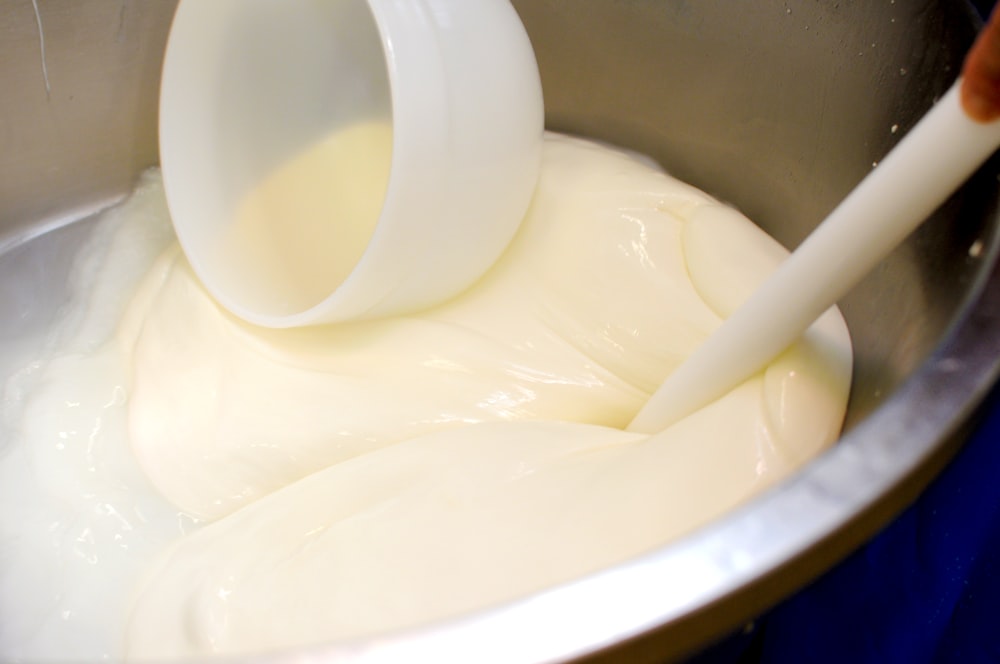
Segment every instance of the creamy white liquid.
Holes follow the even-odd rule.
[[[0,568],[0,614],[22,616],[0,632],[0,655],[137,658],[247,652],[365,635],[427,621],[513,598],[629,558],[700,526],[788,474],[837,437],[849,387],[851,354],[846,328],[832,311],[772,365],[719,400],[654,436],[621,431],[657,386],[779,262],[786,252],[742,216],[628,155],[579,140],[549,135],[536,199],[512,247],[476,286],[451,302],[414,316],[303,330],[258,330],[224,313],[205,293],[176,248],[168,249],[146,274],[109,344],[61,352],[8,383],[5,413],[20,431],[0,459],[0,549],[15,562]],[[134,197],[102,223],[108,238],[89,251],[105,268],[94,282],[121,294],[133,291],[136,233],[160,234],[168,226],[155,176],[149,176]],[[93,540],[92,556],[76,553],[72,542]],[[105,326],[119,320],[118,309],[101,311]],[[146,256],[163,242],[146,240]],[[83,618],[83,606],[102,607]]]
[[[241,303],[255,303],[251,308],[279,315],[299,312],[318,304],[341,284],[364,253],[376,226],[387,189],[392,149],[392,131],[389,123],[371,123],[353,124],[346,129],[332,133],[285,163],[248,192],[237,207],[235,223],[217,239],[218,262],[236,267],[219,271],[221,275],[238,274],[243,281],[229,283],[228,291],[236,295]]]

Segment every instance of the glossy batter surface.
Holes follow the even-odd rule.
[[[0,516],[4,547],[24,530],[51,530],[71,510],[87,529],[100,520],[79,506],[79,493],[63,490],[66,478],[91,477],[98,493],[115,482],[130,489],[101,500],[122,517],[98,539],[109,552],[123,532],[145,543],[135,554],[95,555],[82,599],[113,586],[107,616],[60,620],[67,595],[49,578],[52,601],[37,607],[34,621],[0,632],[1,652],[37,654],[58,646],[27,635],[39,625],[62,644],[93,626],[93,650],[144,658],[213,652],[240,653],[369,634],[441,618],[521,596],[640,554],[704,523],[783,477],[836,438],[846,402],[852,354],[843,320],[832,310],[773,365],[701,411],[650,437],[621,430],[660,383],[779,262],[786,252],[740,214],[630,155],[585,141],[549,134],[537,196],[514,243],[481,282],[451,302],[414,316],[302,330],[262,330],[224,313],[201,288],[176,246],[165,249],[135,289],[138,268],[94,280],[132,299],[126,308],[102,313],[105,323],[121,320],[111,342],[74,353],[61,348],[31,371],[36,378],[4,404],[21,431],[0,461],[0,471],[17,475],[27,462],[37,473],[31,504],[46,505],[30,527],[15,521],[6,494]],[[150,235],[145,256],[166,242],[168,223],[155,173],[118,212],[110,243],[129,233]],[[40,568],[76,560],[73,552],[41,537],[16,550]],[[5,568],[0,610],[22,601],[27,587]],[[83,434],[69,442],[75,461],[56,466],[49,457],[71,425]],[[104,266],[142,262],[133,250],[105,253]],[[96,475],[86,469],[86,445],[97,446]],[[83,393],[97,395],[77,411],[69,407]]]

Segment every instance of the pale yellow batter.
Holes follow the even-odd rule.
[[[149,574],[133,614],[127,642],[132,657],[185,656],[207,651],[237,653],[374,633],[451,615],[522,595],[626,559],[704,523],[784,475],[837,436],[849,379],[849,346],[843,322],[832,313],[800,344],[760,375],[709,407],[654,437],[620,431],[657,385],[781,259],[785,252],[740,215],[626,155],[581,141],[549,137],[537,197],[514,244],[482,282],[454,301],[414,316],[307,330],[258,330],[218,311],[176,250],[161,259],[133,304],[122,336],[134,350],[130,429],[133,448],[156,486],[179,507],[213,523],[178,543]]]
[[[621,431],[657,386],[779,262],[786,252],[738,213],[627,154],[580,140],[549,134],[536,198],[512,247],[478,284],[451,302],[414,316],[300,330],[266,330],[247,325],[219,309],[198,283],[176,246],[168,248],[145,274],[108,345],[69,343],[62,355],[33,369],[39,380],[18,379],[10,417],[23,417],[14,453],[0,458],[0,479],[18,480],[34,502],[0,513],[0,546],[13,547],[15,563],[0,581],[0,612],[18,606],[20,623],[0,633],[0,656],[140,658],[250,652],[365,635],[429,621],[518,597],[635,556],[702,525],[785,476],[837,437],[850,381],[851,351],[840,314],[832,310],[793,348],[727,396],[652,437]],[[158,182],[154,176],[116,213],[114,238],[166,223]],[[19,580],[32,565],[78,570],[65,578],[31,579],[39,600],[27,607]],[[128,246],[111,251],[105,263],[120,267],[139,260]],[[118,270],[107,268],[94,281],[127,292]],[[119,312],[82,297],[80,306],[117,321]],[[74,557],[70,537],[93,539],[86,559]],[[57,543],[45,533],[60,532],[74,524]],[[85,615],[80,606],[105,607]]]

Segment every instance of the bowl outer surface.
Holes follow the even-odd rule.
[[[996,270],[996,175],[995,161],[841,303],[858,352],[846,435],[841,443],[788,482],[694,535],[625,565],[507,606],[405,633],[267,658],[261,661],[417,660],[421,656],[438,661],[559,661],[587,655],[670,658],[697,647],[778,600],[842,557],[911,500],[960,443],[981,398],[995,381],[1000,347],[1000,277]],[[738,206],[790,247],[797,243],[918,118],[953,78],[975,30],[975,18],[962,2],[866,3],[761,1],[751,12],[735,12],[727,0],[638,2],[519,0],[514,3],[532,39],[540,67],[549,127],[588,135],[649,152],[677,175]],[[5,251],[0,289],[0,338],[4,344],[29,343],[67,294],[58,264],[86,234],[85,224],[25,242],[123,196],[141,169],[156,163],[156,89],[173,2],[115,1],[40,3],[37,17],[30,2],[0,0],[0,132],[0,250]]]

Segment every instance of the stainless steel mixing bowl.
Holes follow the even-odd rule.
[[[1000,357],[1000,277],[997,273],[997,165],[994,161],[841,303],[857,350],[854,382],[844,439],[798,475],[717,523],[639,559],[537,596],[455,620],[377,639],[287,653],[266,661],[332,661],[344,657],[417,661],[539,661],[624,655],[664,658],[684,654],[763,610],[843,557],[916,495],[959,445],[981,399],[996,379]],[[720,0],[516,0],[541,64],[549,127],[600,138],[649,153],[681,177],[736,205],[790,247],[797,243],[906,131],[956,75],[979,19],[960,1],[842,2],[831,0],[760,0],[751,4]],[[80,219],[126,194],[140,170],[156,163],[156,111],[159,64],[174,5],[170,0],[0,0],[0,343],[29,348],[66,296],[67,258],[89,230]]]

